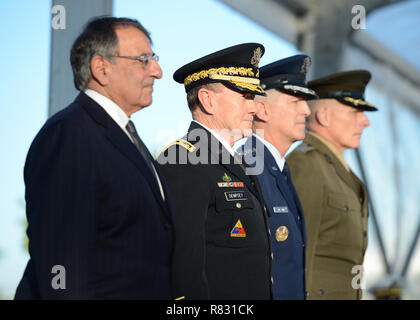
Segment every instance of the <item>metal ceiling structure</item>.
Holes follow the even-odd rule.
[[[347,69],[364,67],[374,72],[375,76],[371,82],[394,93],[420,115],[420,69],[408,61],[403,59],[363,29],[353,29],[352,21],[355,16],[351,9],[356,5],[360,5],[364,7],[367,16],[388,6],[409,1],[399,0],[348,0],[344,1],[330,0],[261,0],[257,2],[253,0],[218,0],[252,20],[258,24],[291,43],[299,50],[312,57],[312,65],[307,78],[312,79]],[[356,62],[349,61],[348,48],[356,52]],[[409,96],[400,92],[412,92]]]

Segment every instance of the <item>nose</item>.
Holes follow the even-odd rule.
[[[359,113],[361,114],[361,123],[364,128],[368,127],[370,125],[370,121],[369,120],[365,114],[364,112]]]
[[[150,70],[151,72],[151,76],[152,76],[158,79],[162,78],[163,73],[161,68],[158,62],[152,59],[152,65]]]
[[[254,116],[254,115],[258,113],[259,109],[259,107],[258,103],[254,100],[248,100],[248,112]]]
[[[303,102],[302,100],[301,107],[302,105],[301,110],[302,114],[306,117],[308,117],[311,113],[310,109],[308,105],[307,101],[304,100]]]

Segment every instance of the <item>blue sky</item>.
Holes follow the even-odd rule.
[[[0,1],[0,19],[3,27],[0,32],[4,45],[0,53],[3,74],[0,80],[0,94],[2,101],[0,108],[0,149],[2,153],[0,160],[0,264],[0,296],[11,298],[29,257],[23,248],[25,215],[24,200],[23,166],[30,143],[47,118],[51,20],[51,1]],[[232,45],[247,42],[259,42],[265,46],[266,52],[261,60],[260,66],[297,53],[296,48],[215,0],[196,1],[190,0],[156,0],[150,1],[114,0],[114,15],[137,18],[150,32],[154,43],[154,50],[160,57],[160,64],[163,70],[163,78],[155,82],[154,104],[132,116],[141,137],[152,152],[157,152],[174,139],[184,135],[191,119],[183,86],[171,80],[173,72],[184,64],[209,53]],[[378,194],[387,196],[375,197],[382,214],[381,222],[388,242],[392,245],[389,239],[395,237],[394,219],[397,195],[390,171],[393,151],[390,147],[389,118],[389,103],[383,94],[369,89],[366,97],[380,107],[381,112],[368,114],[371,124],[362,139],[362,154],[371,154],[367,164],[368,173]],[[419,121],[403,110],[397,117],[397,125],[405,128],[400,135],[401,147],[403,169],[411,165],[416,171],[420,167],[413,162],[419,158]],[[415,177],[406,170],[403,177],[408,183],[404,184],[405,215],[418,217],[419,195]],[[358,172],[357,165],[352,154],[346,154],[351,166]],[[406,228],[411,231],[417,220],[408,220]],[[375,248],[374,235],[370,243],[370,248]],[[410,148],[409,139],[417,148]],[[376,260],[378,253],[372,252]]]

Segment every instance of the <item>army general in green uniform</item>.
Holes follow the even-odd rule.
[[[368,218],[366,189],[363,184],[348,166],[342,155],[343,150],[358,148],[363,130],[370,124],[364,112],[378,110],[364,100],[364,90],[372,75],[366,71],[349,71],[332,75],[309,82],[308,87],[314,90],[321,99],[309,102],[311,109],[311,115],[307,120],[308,131],[304,140],[287,158],[293,180],[303,206],[307,229],[307,266],[306,275],[308,299],[361,299],[362,292],[353,279],[360,271],[367,245]]]

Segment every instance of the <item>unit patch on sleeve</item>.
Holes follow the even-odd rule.
[[[241,223],[240,219],[238,219],[237,223],[235,225],[230,234],[231,237],[246,237],[246,233]]]

